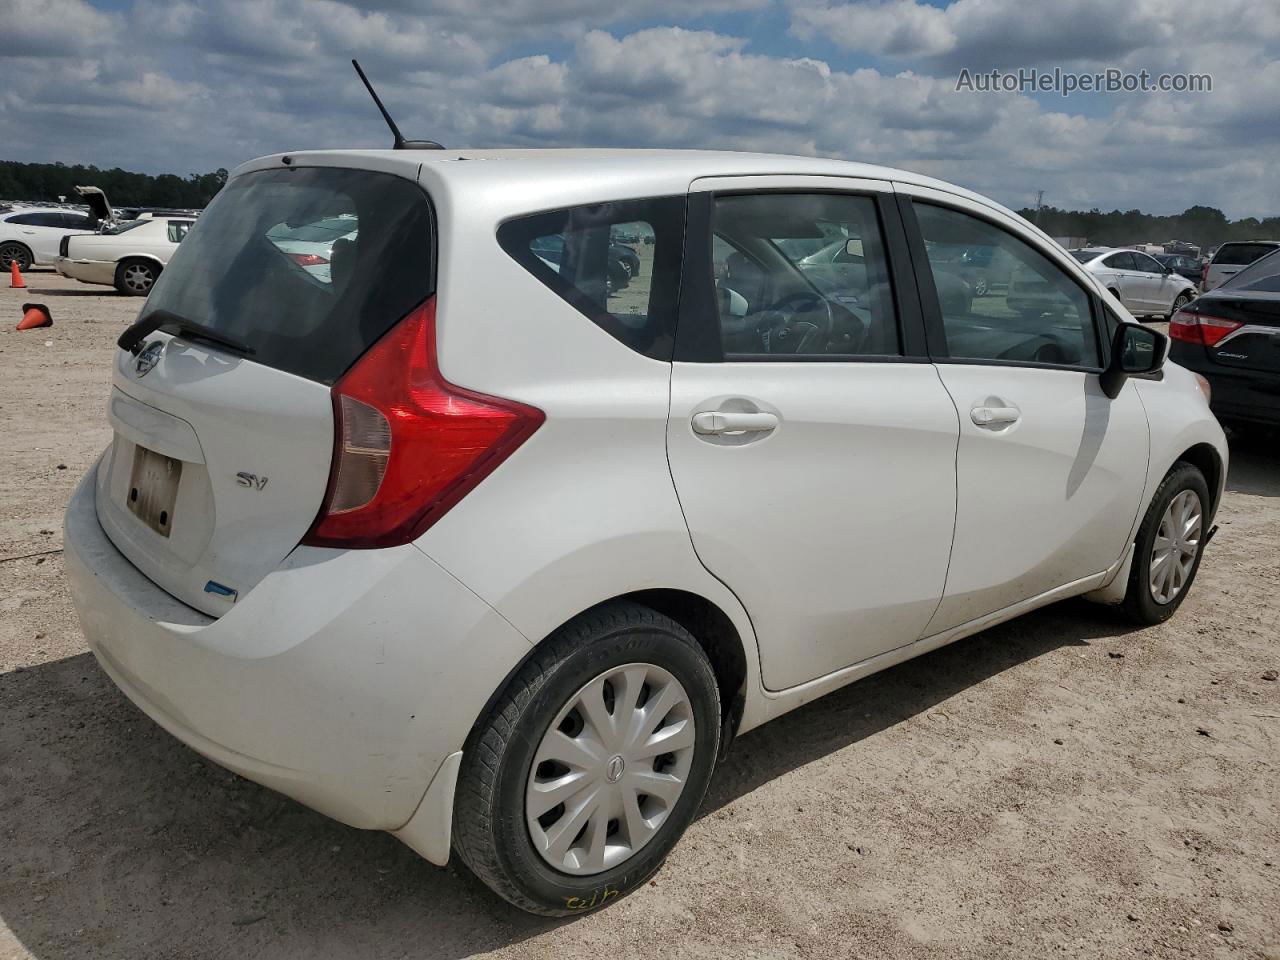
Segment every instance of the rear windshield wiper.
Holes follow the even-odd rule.
[[[141,349],[142,341],[151,333],[159,330],[181,336],[186,339],[202,341],[223,347],[246,356],[253,355],[256,350],[244,342],[204,327],[167,310],[154,310],[145,317],[140,319],[125,330],[117,340],[117,346],[136,355]]]

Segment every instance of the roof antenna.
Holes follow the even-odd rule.
[[[444,149],[440,143],[428,140],[405,140],[397,126],[381,101],[357,60],[353,58],[351,62],[359,77],[371,96],[393,134],[393,149]]]

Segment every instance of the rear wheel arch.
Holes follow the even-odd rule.
[[[620,594],[600,601],[568,618],[531,645],[530,649],[506,674],[474,718],[467,744],[471,743],[476,733],[513,680],[549,639],[558,635],[566,625],[603,607],[620,602],[631,602],[669,617],[693,636],[711,663],[720,693],[725,734],[722,750],[735,733],[744,705],[748,672],[747,651],[742,637],[728,614],[717,604],[699,594],[679,589],[657,588]]]
[[[1216,511],[1222,487],[1223,467],[1221,456],[1210,443],[1198,443],[1180,454],[1166,472],[1165,476],[1175,468],[1179,462],[1186,462],[1198,468],[1205,477],[1212,502],[1209,511],[1210,519]]]

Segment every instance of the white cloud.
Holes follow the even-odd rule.
[[[899,73],[805,56],[765,55],[746,36],[672,26],[598,29],[628,8],[616,4],[601,13],[583,0],[499,0],[481,17],[467,16],[471,1],[350,3],[327,0],[140,0],[125,14],[105,14],[78,0],[46,0],[20,36],[0,34],[0,57],[10,81],[0,88],[0,137],[6,159],[94,162],[157,172],[207,170],[273,151],[333,146],[384,146],[388,135],[346,60],[358,55],[406,134],[469,146],[614,145],[748,149],[845,157],[904,167],[963,184],[1018,207],[1043,187],[1054,206],[1140,208],[1166,213],[1207,202],[1238,216],[1278,213],[1269,165],[1280,141],[1280,104],[1258,95],[1280,84],[1275,8],[1255,13],[1249,30],[1213,28],[1163,43],[1164,5],[1138,0],[1079,26],[1024,0],[960,0],[941,10],[908,0],[834,6],[814,0],[796,0],[771,12],[811,42],[782,39],[799,53],[831,48],[816,37],[892,59]],[[1092,50],[1077,34],[1122,36],[1117,63],[1180,70],[1213,68],[1215,93],[1201,97],[1127,96],[1087,105],[1012,95],[955,93],[954,64],[971,57],[973,69],[992,68],[982,52],[998,46],[1038,57],[1057,32],[1062,57]],[[679,20],[679,4],[662,0],[644,15]],[[767,0],[721,0],[719,9],[754,10]],[[0,0],[0,23],[5,12],[34,0]],[[1194,25],[1203,15],[1183,9],[1175,15]],[[1219,11],[1240,1],[1219,0]]]

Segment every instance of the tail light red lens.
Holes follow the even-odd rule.
[[[327,258],[315,254],[301,253],[295,253],[289,255],[292,260],[299,265],[304,267],[326,265],[330,262]]]
[[[303,542],[310,545],[355,548],[387,547],[410,542],[422,534],[519,447],[542,423],[545,415],[535,407],[457,387],[444,379],[437,364],[435,302],[432,297],[384,335],[334,386],[335,450],[328,490],[321,511]]]
[[[1231,333],[1244,325],[1240,322],[1203,314],[1190,313],[1180,309],[1171,319],[1168,331],[1170,337],[1177,340],[1211,347],[1218,343]]]

